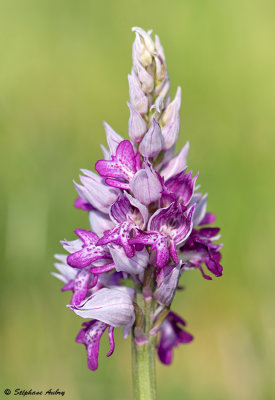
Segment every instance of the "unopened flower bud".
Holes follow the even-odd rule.
[[[179,111],[181,104],[181,89],[182,88],[178,87],[174,100],[168,105],[162,117],[162,124],[164,125],[168,124],[171,120],[175,111]]]
[[[139,170],[135,175],[130,184],[133,195],[143,204],[148,205],[156,200],[160,199],[162,190],[162,185],[159,177],[152,167],[152,165],[147,162],[144,169]]]
[[[154,87],[154,80],[153,78],[140,63],[139,61],[136,61],[134,65],[135,71],[136,69],[137,74],[142,86],[143,91],[146,92],[151,93]]]
[[[162,122],[164,125],[162,128],[162,132],[164,140],[164,149],[166,150],[172,147],[176,142],[178,138],[180,123],[179,111],[181,102],[181,90],[182,89],[178,88],[175,98],[172,103],[170,103],[164,112],[162,118]]]
[[[123,139],[120,135],[116,133],[110,125],[104,121],[103,123],[106,134],[107,143],[108,143],[111,155],[115,155],[118,144],[122,141],[123,141]]]
[[[154,59],[155,59],[156,69],[156,78],[159,80],[163,80],[165,76],[165,69],[166,71],[165,65],[161,62],[159,57],[157,56],[155,56]]]
[[[147,129],[147,125],[145,121],[142,117],[139,112],[136,111],[135,107],[134,107],[129,103],[127,103],[128,106],[130,111],[130,115],[128,125],[129,136],[131,140],[135,143],[139,143],[142,139]]]
[[[146,67],[149,66],[152,62],[152,57],[150,53],[145,46],[141,41],[141,39],[138,33],[136,33],[136,38],[133,45],[133,53],[138,60],[140,61],[142,65]]]
[[[131,104],[135,107],[134,108],[141,114],[143,114],[147,113],[148,107],[148,99],[141,89],[137,83],[135,78],[133,77],[133,73],[130,75],[128,75],[129,85],[129,94]]]
[[[163,139],[160,126],[159,125],[157,121],[153,118],[152,123],[148,131],[144,137],[140,145],[139,150],[142,155],[146,157],[153,157],[157,156],[162,149],[163,147]]]
[[[152,39],[148,33],[141,28],[137,27],[133,27],[132,30],[133,31],[139,34],[142,39],[143,40],[146,47],[151,54],[153,53],[155,49],[155,45]]]

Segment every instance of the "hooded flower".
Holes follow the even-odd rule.
[[[131,322],[134,309],[129,291],[112,288],[113,289],[106,288],[102,288],[78,305],[73,305],[67,306],[70,308],[78,315],[83,318],[92,318],[97,319],[113,327],[119,327],[127,324]]]
[[[210,272],[218,277],[221,277],[223,269],[220,263],[221,257],[220,250],[222,246],[221,244],[214,244],[213,241],[219,239],[218,232],[219,234],[219,228],[215,228],[207,227],[209,228],[194,229],[188,239],[184,246],[180,249],[181,251],[179,256],[184,264],[184,269],[199,268],[204,278],[209,280],[213,279],[211,277],[205,274],[202,265],[204,263]]]
[[[168,266],[163,268],[158,271],[157,280],[157,288],[154,293],[154,296],[157,300],[159,304],[169,307],[174,297],[178,284],[179,279],[181,275],[181,269],[182,263],[180,263],[176,266]]]
[[[143,231],[139,230],[139,233],[133,238],[129,240],[129,243],[136,244],[151,245],[150,251],[156,250],[156,267],[163,268],[169,263],[170,255],[175,264],[180,263],[177,254],[176,247],[187,239],[192,229],[192,219],[195,207],[193,206],[185,212],[180,204],[174,202],[166,208],[159,209],[150,219],[148,225],[148,231]]]
[[[124,140],[118,144],[115,155],[112,155],[112,160],[101,160],[97,161],[95,167],[97,171],[102,177],[108,178],[105,180],[108,185],[122,189],[130,189],[129,183],[132,179],[137,170],[139,162],[139,155],[135,155],[133,147],[130,141]]]
[[[77,208],[81,208],[83,209],[90,210],[94,208],[99,210],[107,214],[111,204],[115,201],[119,194],[119,190],[111,187],[105,184],[103,179],[93,172],[83,169],[80,171],[85,175],[80,177],[81,185],[75,182],[74,181],[75,187],[79,195],[82,200],[77,200],[76,204]]]
[[[164,203],[168,200],[168,201],[178,200],[182,205],[186,207],[189,203],[193,195],[196,179],[197,181],[198,174],[192,178],[192,171],[186,173],[186,168],[183,171],[169,178],[165,183],[165,192],[162,199]]]
[[[113,242],[117,244],[122,246],[125,252],[128,257],[134,257],[134,247],[130,243],[130,239],[133,231],[137,231],[138,227],[143,228],[147,222],[148,216],[148,212],[147,208],[138,201],[128,194],[124,192],[110,208],[110,217],[116,225],[113,229],[104,232],[104,236],[97,241],[97,245],[100,246]]]

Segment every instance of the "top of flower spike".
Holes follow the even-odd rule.
[[[155,36],[155,42],[151,36],[151,31],[146,32],[141,28],[135,27],[131,29],[137,34],[133,46],[133,67],[129,78],[130,100],[129,109],[130,107],[129,133],[130,139],[135,143],[140,143],[140,150],[141,154],[147,157],[156,157],[161,151],[171,149],[177,140],[180,126],[179,112],[181,100],[181,90],[178,88],[175,98],[171,103],[169,95],[170,84],[165,61],[165,55],[158,36]],[[146,128],[144,122],[148,123]]]

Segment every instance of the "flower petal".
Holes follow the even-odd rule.
[[[129,91],[130,101],[134,108],[142,115],[146,113],[148,109],[148,99],[140,87],[137,82],[137,79],[134,78],[133,73],[130,75],[128,75],[129,85]]]
[[[109,216],[102,212],[95,210],[89,212],[89,219],[92,232],[93,230],[98,236],[102,236],[105,231],[108,230],[112,229],[114,226],[114,222],[110,220]]]
[[[187,166],[187,157],[189,149],[189,143],[188,141],[178,154],[166,163],[162,168],[160,173],[165,179],[166,180],[184,170]]]
[[[136,251],[134,256],[130,258],[127,257],[123,248],[119,246],[109,245],[109,249],[115,264],[115,267],[118,272],[120,271],[125,272],[131,274],[138,275],[141,273],[143,273],[148,264],[149,259],[149,255],[146,249],[140,251]]]
[[[103,123],[106,134],[106,138],[110,151],[111,156],[116,154],[116,150],[120,142],[121,142],[124,140],[120,135],[116,133],[113,129],[108,123],[104,121]]]
[[[148,131],[145,135],[140,144],[139,150],[141,154],[145,157],[154,157],[158,155],[162,149],[163,147],[163,137],[161,131],[161,129],[157,121],[153,118],[151,125]]]
[[[99,290],[85,300],[79,305],[75,306],[69,306],[75,313],[83,318],[93,318],[103,322],[114,327],[119,327],[127,324],[131,321],[134,310],[131,298],[128,294],[129,293],[115,289],[104,288]]]
[[[181,89],[182,88],[178,87],[177,92],[175,98],[168,106],[164,112],[162,118],[162,133],[164,141],[164,149],[166,150],[172,147],[176,142],[178,138],[180,123],[179,111],[181,103]]]
[[[161,181],[158,175],[149,162],[146,161],[145,168],[138,171],[135,175],[130,184],[131,190],[135,198],[136,198],[143,204],[147,205],[161,198],[162,186]]]
[[[156,290],[154,293],[154,296],[160,304],[167,306],[169,306],[173,300],[178,283],[180,277],[181,269],[181,263],[180,263],[169,272],[165,277],[160,285]]]
[[[127,103],[128,106],[130,111],[130,115],[128,124],[129,136],[131,140],[135,143],[139,143],[142,139],[147,129],[147,125],[145,121],[140,114],[134,107],[131,103]]]
[[[136,171],[136,160],[135,155],[132,144],[128,140],[124,140],[120,142],[116,150],[116,155],[112,156],[112,160],[100,160],[96,162],[95,168],[100,175],[104,177],[119,178],[127,180],[131,180]]]

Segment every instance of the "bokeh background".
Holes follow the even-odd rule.
[[[87,370],[85,347],[73,341],[82,321],[66,308],[71,294],[60,292],[61,283],[49,274],[53,269],[53,254],[62,251],[58,240],[74,238],[73,230],[77,227],[89,228],[86,214],[72,207],[76,195],[71,179],[77,179],[79,168],[93,168],[95,162],[101,155],[99,144],[105,142],[102,120],[106,120],[122,135],[127,136],[128,112],[126,105],[128,97],[127,75],[131,67],[132,26],[140,26],[158,33],[165,49],[173,95],[178,84],[182,87],[181,132],[178,147],[190,140],[189,168],[200,172],[199,182],[209,195],[209,209],[217,214],[217,223],[222,229],[224,277],[210,281],[204,281],[197,270],[183,275],[182,282],[187,289],[176,297],[174,309],[188,321],[188,328],[196,337],[192,344],[177,348],[171,368],[157,365],[158,399],[213,400],[270,400],[275,398],[274,241],[274,140],[275,2],[270,0],[176,0],[140,1],[0,0],[0,93],[1,259],[0,398],[4,398],[3,389],[66,390],[65,399],[128,400],[131,395],[130,341],[122,339],[121,332],[116,332],[116,351],[110,359],[105,358],[108,348],[105,337],[100,350],[100,366],[97,373]]]

